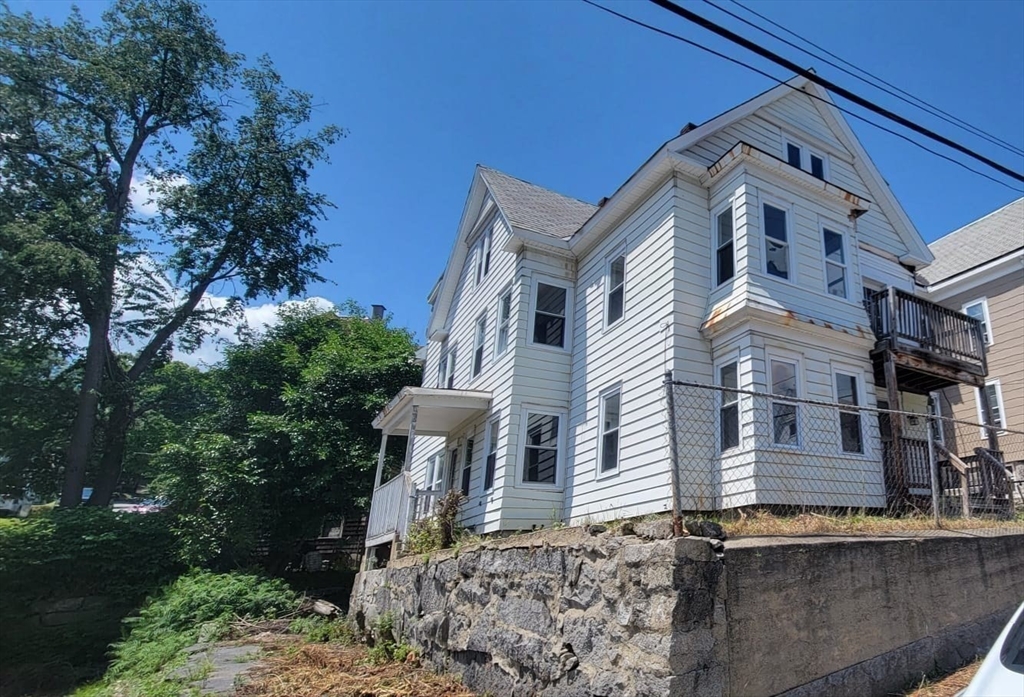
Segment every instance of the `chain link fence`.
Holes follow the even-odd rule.
[[[1024,432],[989,427],[923,413],[864,407],[855,389],[841,404],[666,380],[666,396],[671,417],[670,440],[674,470],[675,508],[678,513],[729,513],[745,517],[753,510],[784,517],[805,514],[825,518],[870,519],[883,530],[887,519],[895,531],[912,520],[915,529],[992,527],[1024,530]]]

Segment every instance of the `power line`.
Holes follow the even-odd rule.
[[[762,46],[668,0],[648,0],[652,3],[684,19],[745,48],[750,51],[783,67],[858,105],[882,116],[918,133],[969,156],[1018,181],[1024,182],[1024,175],[1017,172],[958,143],[872,102],[810,71]]]
[[[874,74],[844,59],[832,52],[736,0],[728,0],[735,5],[853,69],[849,70],[784,38],[709,0],[702,0],[720,11],[802,52],[906,103],[923,110],[947,122],[1016,154],[1024,156],[1024,150],[931,104]],[[858,71],[877,82],[874,82],[853,71]]]
[[[689,39],[638,20],[596,3],[592,0],[582,0],[582,2],[633,24],[681,42],[747,69],[771,80],[780,85],[787,83],[769,73],[733,57],[709,48]],[[1007,188],[1019,194],[1023,191],[983,172],[914,140],[906,135],[886,127],[830,101],[813,94],[804,93],[809,97],[825,103],[849,116],[897,137],[927,152],[950,162],[966,170]]]

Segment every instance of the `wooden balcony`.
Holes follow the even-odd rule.
[[[877,342],[874,354],[875,362],[876,384],[886,384],[883,362],[888,354],[895,365],[900,390],[925,394],[960,382],[981,387],[988,372],[981,321],[891,286],[867,296],[865,304]]]

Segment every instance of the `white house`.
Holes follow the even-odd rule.
[[[467,495],[461,522],[481,533],[638,515],[672,510],[672,470],[664,378],[750,390],[785,397],[871,406],[884,399],[893,408],[924,409],[924,393],[957,380],[946,368],[979,372],[976,357],[922,372],[902,356],[903,316],[917,310],[913,272],[933,260],[928,248],[825,90],[796,78],[666,142],[615,192],[596,206],[566,197],[486,167],[477,167],[447,266],[428,299],[432,306],[422,388],[405,388],[373,423],[386,436],[412,434],[404,473],[375,487],[367,547],[390,543],[437,492],[461,487]],[[678,466],[715,470],[715,491],[679,491],[682,509],[706,507],[705,496],[717,507],[818,502],[827,492],[809,456],[827,447],[855,487],[828,495],[827,505],[881,507],[886,501],[878,423],[858,419],[855,449],[842,440],[839,424],[812,424],[780,400],[774,418],[791,419],[784,436],[764,428],[746,400],[739,399],[726,422],[710,406],[704,418],[724,430],[700,452],[691,448]]]

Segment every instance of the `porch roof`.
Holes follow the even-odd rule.
[[[469,419],[488,410],[491,405],[491,392],[480,391],[417,387],[404,387],[373,421],[371,426],[388,434],[401,435],[408,431],[414,407],[418,407],[415,434],[429,436],[445,436]]]

